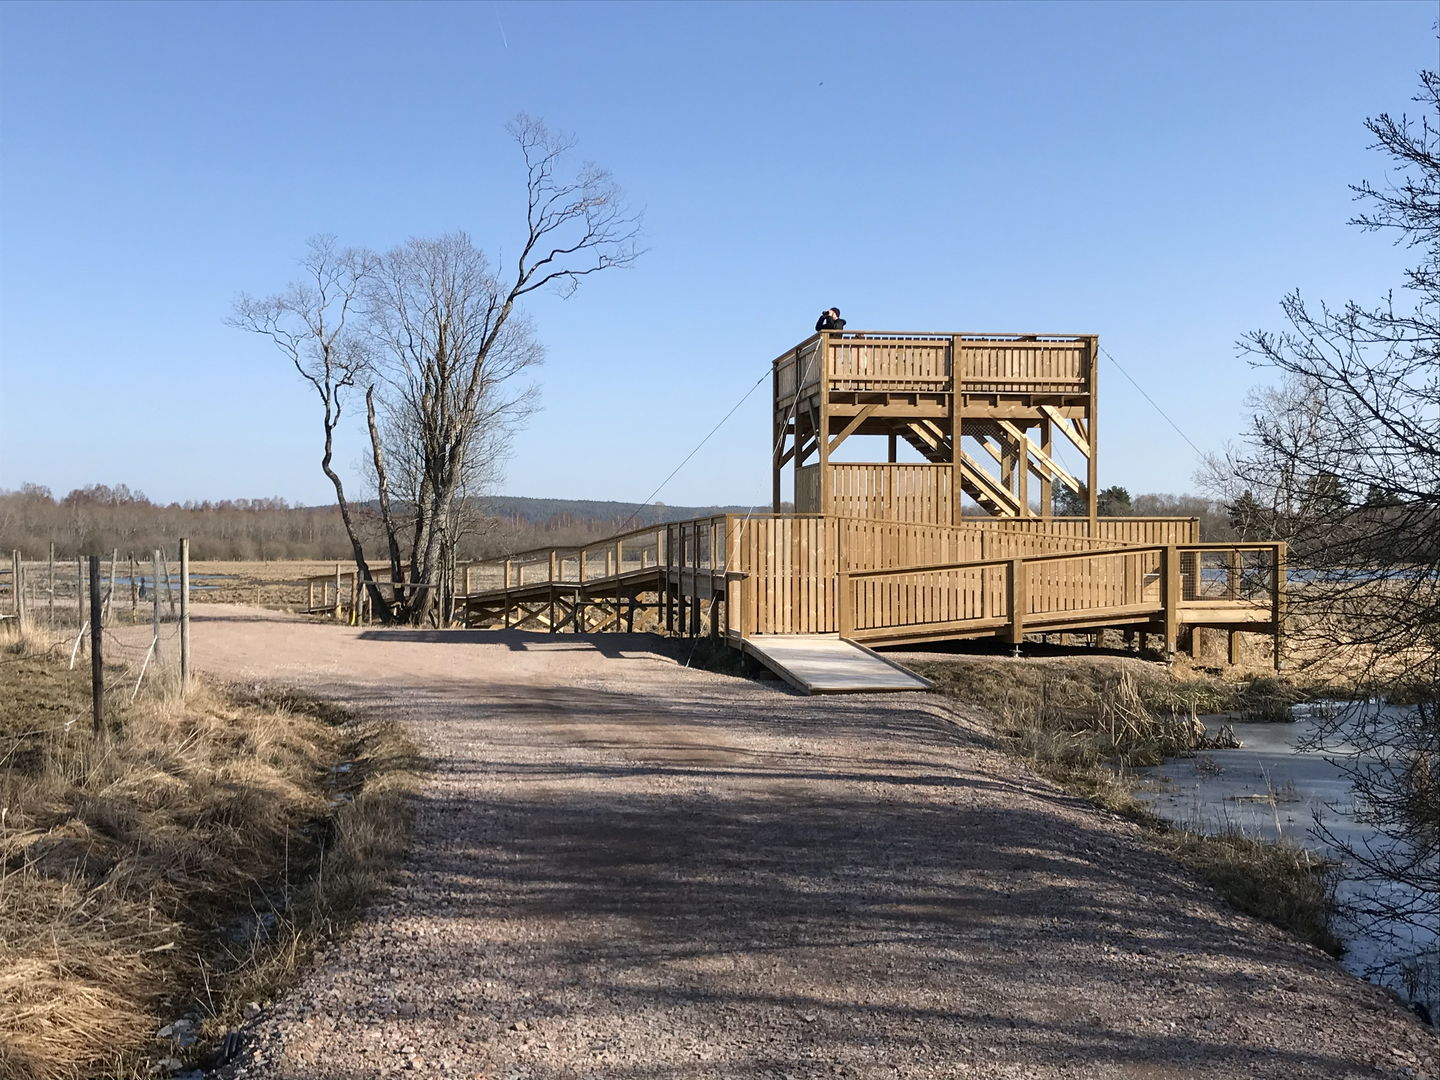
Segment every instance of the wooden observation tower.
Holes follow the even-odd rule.
[[[774,362],[774,468],[771,509],[780,512],[783,470],[792,468],[795,512],[936,524],[961,524],[967,514],[1007,518],[1051,517],[1052,492],[1059,484],[1086,498],[1089,518],[1095,517],[1096,463],[1097,338],[1093,335],[839,333],[826,330],[788,351]],[[1083,466],[1067,470],[1058,459],[1057,439]]]
[[[753,654],[808,690],[898,688],[884,681],[823,683],[836,650],[888,665],[867,647],[997,637],[1018,649],[1027,636],[1123,630],[1130,641],[1153,635],[1171,656],[1199,626],[1229,631],[1233,662],[1240,631],[1271,634],[1278,650],[1284,613],[1285,547],[1278,543],[1203,543],[1195,518],[1100,517],[1097,513],[1097,339],[1094,335],[826,332],[806,339],[773,361],[772,512],[724,515],[652,525],[582,547],[538,549],[466,567],[454,614],[468,626],[583,632],[653,628],[670,635],[711,634]],[[1061,486],[1083,497],[1084,515],[1055,517],[1052,498]],[[782,510],[787,469],[793,486],[794,509]],[[829,655],[805,676],[802,663],[828,649]]]

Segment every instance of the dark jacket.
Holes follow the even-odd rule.
[[[832,317],[827,311],[818,319],[815,327],[816,331],[835,330],[841,330],[846,326],[846,321],[842,318]]]

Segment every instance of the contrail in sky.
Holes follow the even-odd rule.
[[[498,2],[494,4],[494,8],[498,27],[500,31],[505,49],[508,51],[508,39],[506,35],[500,15],[500,11]]]

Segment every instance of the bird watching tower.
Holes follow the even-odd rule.
[[[773,511],[780,512],[783,472],[792,468],[795,512],[932,524],[959,524],[964,516],[1048,519],[1057,484],[1085,497],[1086,517],[1096,517],[1096,384],[1098,341],[1096,335],[848,332],[822,331],[775,359],[773,375]],[[1056,459],[1058,445],[1082,460],[1084,466],[1071,472]]]

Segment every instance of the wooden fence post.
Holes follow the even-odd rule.
[[[12,593],[14,613],[19,624],[23,627],[26,615],[23,582],[23,570],[20,550],[16,549],[12,551]]]
[[[91,555],[89,559],[89,586],[92,686],[92,713],[94,734],[99,735],[103,728],[103,713],[104,678],[102,646],[103,634],[102,621],[103,611],[100,589],[101,565],[100,555]]]
[[[139,595],[137,573],[137,563],[132,551],[129,555],[129,581],[131,601],[131,624],[138,622],[138,609]]]
[[[333,612],[333,618],[337,623],[341,621],[342,615],[342,600],[341,596],[342,578],[342,570],[341,563],[337,562],[335,572],[335,592]]]
[[[180,657],[182,689],[188,690],[190,678],[190,617],[189,608],[190,576],[189,543],[187,538],[181,538],[180,544]]]
[[[159,588],[159,581],[161,554],[159,549],[152,549],[152,585],[151,589],[152,607],[152,636],[155,652],[155,659],[158,665],[160,659],[161,647],[160,642],[161,600]]]
[[[104,612],[108,618],[113,609],[113,599],[116,588],[118,559],[118,547],[112,550],[112,557],[110,563],[109,583],[104,605]]]
[[[1179,551],[1173,544],[1162,548],[1161,569],[1162,601],[1164,616],[1165,653],[1167,662],[1173,660],[1178,648],[1179,606],[1181,595],[1180,564]]]
[[[48,589],[47,624],[52,630],[55,625],[55,546],[53,541],[49,545],[48,572]]]
[[[851,589],[851,576],[848,570],[841,568],[837,574],[838,633],[840,638],[846,639],[852,636],[854,629]]]
[[[1016,656],[1020,656],[1020,646],[1023,641],[1026,610],[1028,606],[1028,584],[1026,563],[1022,558],[1016,558],[1008,561],[1006,577],[1007,600],[1009,611],[1008,639]]]
[[[1277,672],[1283,670],[1283,625],[1286,613],[1287,597],[1287,549],[1285,543],[1278,543],[1273,546],[1274,579],[1272,599],[1273,647],[1273,664]]]

